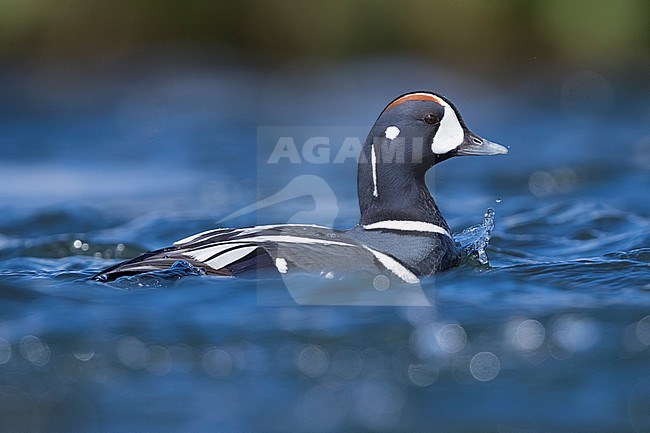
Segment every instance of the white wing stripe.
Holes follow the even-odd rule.
[[[250,246],[233,249],[235,250],[228,251],[205,263],[216,270],[222,269],[230,264],[235,262],[243,258],[250,253],[258,248],[257,246]]]
[[[259,236],[238,240],[238,242],[255,243],[271,242],[282,243],[312,244],[334,245],[349,246],[356,246],[356,244],[329,240],[295,236],[285,235],[269,235],[267,236]],[[223,241],[224,244],[231,241]]]
[[[208,234],[221,232],[226,231],[232,229],[224,228],[219,228],[217,229],[213,229],[201,232],[182,239],[177,241],[172,244],[176,246],[183,244],[188,243]]]
[[[198,261],[204,262],[211,257],[216,255],[225,250],[238,247],[246,246],[250,244],[244,243],[225,243],[225,242],[206,248],[202,248],[181,253],[184,255],[191,257]]]
[[[186,244],[208,235],[213,234],[217,234],[221,232],[232,231],[232,237],[238,237],[245,236],[269,229],[287,227],[287,226],[294,227],[303,227],[316,228],[330,230],[330,227],[308,224],[277,224],[273,225],[266,225],[256,226],[238,229],[224,228],[213,229],[201,232],[184,238],[173,243],[174,246],[178,246],[182,244]]]
[[[321,229],[332,230],[330,228],[322,226],[309,224],[277,224],[273,225],[266,225],[256,226],[240,229],[232,236],[237,237],[253,234],[266,230],[276,228],[281,228],[289,226],[292,227],[302,227],[317,228]]]
[[[405,231],[413,231],[439,233],[445,235],[451,238],[451,234],[442,227],[431,223],[416,221],[387,220],[374,223],[363,225],[363,228],[367,230],[382,229],[387,229]]]
[[[379,261],[379,262],[394,274],[407,283],[414,284],[419,282],[419,279],[409,270],[393,258],[385,254],[364,245],[364,247],[374,255]]]

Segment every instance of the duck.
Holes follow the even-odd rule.
[[[103,270],[92,277],[94,281],[109,282],[124,277],[164,270],[180,263],[199,270],[204,276],[245,277],[263,269],[281,277],[302,273],[330,279],[358,275],[374,278],[381,275],[406,284],[417,284],[420,279],[457,266],[461,262],[462,252],[425,182],[425,173],[436,165],[456,156],[482,156],[508,154],[508,148],[477,135],[468,128],[456,106],[446,97],[430,91],[417,91],[403,94],[392,100],[380,113],[361,148],[358,162],[357,187],[360,215],[358,224],[344,231],[318,225],[297,223],[265,225],[240,228],[216,228],[186,237],[167,247],[148,252]]]

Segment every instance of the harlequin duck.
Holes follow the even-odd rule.
[[[269,269],[280,274],[307,273],[329,278],[361,273],[373,276],[382,274],[407,283],[418,283],[419,277],[430,275],[457,265],[461,256],[459,247],[453,240],[449,226],[440,212],[425,183],[425,173],[436,164],[455,156],[507,154],[508,150],[504,147],[480,137],[469,130],[455,106],[446,98],[435,93],[422,91],[404,94],[390,102],[379,115],[364,144],[359,158],[357,179],[360,214],[359,224],[348,230],[334,230],[326,227],[304,224],[289,224],[258,226],[237,229],[227,228],[212,229],[175,242],[172,246],[146,253],[100,272],[92,278],[99,281],[111,281],[120,277],[167,269],[181,260],[209,275],[242,276],[253,270]]]

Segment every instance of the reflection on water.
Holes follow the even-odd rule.
[[[78,108],[76,91],[20,103],[10,117],[3,120],[0,207],[0,417],[6,431],[375,431],[648,431],[650,399],[650,270],[650,237],[648,165],[643,163],[648,120],[626,114],[648,104],[628,95],[615,79],[575,73],[550,89],[514,88],[494,96],[464,91],[459,79],[431,69],[413,67],[407,83],[396,84],[389,63],[373,76],[374,64],[337,71],[341,81],[310,87],[308,82],[263,84],[255,74],[177,72],[173,79],[151,73],[141,82],[103,82],[104,93],[85,95],[88,110]],[[88,277],[109,264],[215,226],[215,222],[265,196],[267,182],[288,185],[293,175],[285,170],[266,180],[256,158],[256,125],[371,124],[385,102],[408,89],[433,87],[456,100],[472,128],[511,146],[505,158],[456,158],[437,167],[427,180],[458,241],[474,252],[460,267],[421,281],[420,287],[430,306],[297,306],[281,280],[207,278],[182,267],[109,286],[88,281]],[[355,167],[347,164],[299,167],[301,172],[315,174],[335,191],[337,212],[327,215],[338,229],[357,223]],[[285,222],[300,212],[313,213],[313,203],[294,198],[250,214],[237,214],[227,225]],[[591,110],[574,98],[630,99],[613,111]],[[396,288],[376,280],[367,286],[379,294]],[[356,289],[343,281],[337,290]],[[545,102],[554,91],[558,100]],[[304,289],[317,287],[304,280]]]

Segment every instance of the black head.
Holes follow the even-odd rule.
[[[425,170],[438,163],[454,156],[467,155],[492,155],[509,153],[506,148],[483,138],[469,130],[455,106],[445,98],[430,92],[415,92],[402,95],[394,100],[383,110],[372,129],[369,138],[393,148],[392,153],[396,153],[395,147],[404,146],[403,152],[407,163],[420,164]]]
[[[361,215],[360,224],[366,224],[387,220],[408,220],[433,223],[448,228],[426,186],[425,172],[437,163],[458,155],[487,155],[504,154],[508,152],[506,148],[479,137],[468,129],[457,109],[447,99],[430,92],[415,92],[403,95],[392,101],[382,112],[371,130],[363,148],[359,162],[358,181],[358,190]]]

